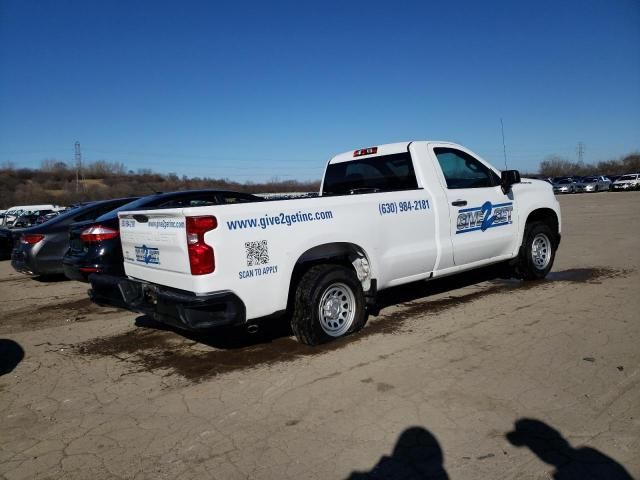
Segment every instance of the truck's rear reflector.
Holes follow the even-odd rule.
[[[111,239],[119,237],[119,231],[108,227],[100,225],[96,225],[88,228],[83,231],[80,236],[81,241],[88,244],[98,243],[102,241]]]
[[[197,217],[186,217],[186,233],[190,267],[192,275],[200,275],[212,273],[215,269],[215,261],[213,248],[204,242],[204,234],[210,230],[214,230],[217,226],[217,219],[213,216],[199,216]]]
[[[24,244],[32,245],[36,244],[42,240],[44,239],[44,235],[38,234],[23,234],[20,239],[20,241]]]
[[[378,147],[367,147],[369,148],[358,149],[360,150],[355,150],[353,154],[353,157],[357,157],[367,155],[377,154]]]

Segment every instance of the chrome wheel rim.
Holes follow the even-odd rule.
[[[531,254],[532,260],[535,267],[540,270],[544,270],[550,262],[552,250],[551,246],[551,242],[548,236],[542,233],[539,233],[533,238]]]
[[[333,337],[338,337],[343,335],[348,331],[352,324],[355,317],[356,307],[356,301],[355,296],[351,288],[343,283],[335,283],[327,287],[321,298],[318,311],[321,327],[326,334]]]

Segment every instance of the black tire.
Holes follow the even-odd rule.
[[[324,264],[312,267],[301,277],[296,288],[291,321],[291,326],[295,335],[300,342],[309,345],[319,345],[352,333],[362,329],[366,323],[368,315],[364,295],[361,284],[353,271],[341,265]],[[324,295],[341,284],[343,288],[350,290],[356,307],[351,310],[355,312],[348,328],[344,324],[332,335],[326,332],[321,323],[320,312],[320,304]],[[334,324],[339,325],[340,319],[336,319]],[[345,331],[338,331],[344,327]],[[348,318],[350,314],[345,314]]]
[[[549,225],[543,222],[531,222],[526,225],[524,236],[516,269],[516,276],[524,280],[539,280],[545,278],[553,266],[557,245],[557,232],[554,232]],[[539,244],[544,242],[545,236],[549,243],[545,248],[547,259],[543,265],[538,255],[538,262],[535,261],[533,253],[534,247],[534,240]]]

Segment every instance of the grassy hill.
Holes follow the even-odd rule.
[[[122,164],[112,164],[105,162],[98,162],[88,165],[83,173],[84,177],[77,186],[75,172],[61,162],[44,161],[41,169],[17,169],[10,165],[0,168],[0,209],[15,205],[47,203],[67,205],[81,201],[97,200],[130,196],[140,196],[156,192],[208,188],[231,190],[253,193],[318,191],[319,182],[275,181],[260,183],[241,183],[222,178],[190,178],[185,176],[179,177],[175,174],[160,174],[147,170],[135,172],[125,170]]]

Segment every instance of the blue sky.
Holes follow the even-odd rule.
[[[545,156],[556,154],[575,159],[577,142],[585,143],[585,162],[595,162],[640,150],[640,0],[388,2],[321,2],[71,1],[1,0],[0,5],[0,163],[10,161],[18,166],[37,167],[45,157],[72,162],[74,141],[81,141],[84,160],[120,161],[132,169],[145,168],[194,176],[225,177],[241,181],[319,178],[327,158],[342,151],[384,143],[415,139],[440,139],[461,142],[499,167],[503,165],[500,117],[504,120],[509,167],[531,172]]]

